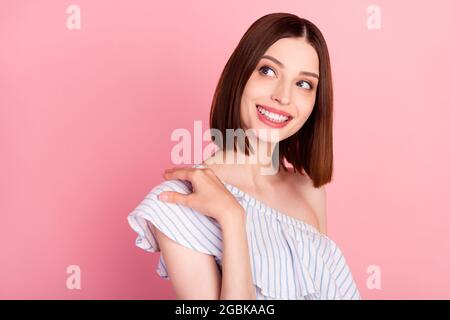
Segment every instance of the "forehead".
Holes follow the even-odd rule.
[[[268,48],[264,55],[270,55],[283,63],[287,69],[292,69],[296,72],[301,71],[319,72],[319,59],[316,50],[309,44],[308,44],[304,38],[282,38],[277,41]]]

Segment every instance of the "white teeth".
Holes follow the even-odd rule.
[[[259,112],[265,116],[265,117],[271,121],[280,123],[284,122],[288,120],[288,117],[272,113],[259,106],[257,108]]]

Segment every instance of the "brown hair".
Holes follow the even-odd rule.
[[[287,170],[284,159],[294,167],[294,172],[302,173],[302,169],[307,173],[316,188],[331,181],[333,166],[332,125],[333,99],[332,79],[328,49],[324,37],[318,28],[308,20],[289,13],[273,13],[261,17],[251,25],[242,38],[226,64],[218,82],[213,98],[210,114],[210,128],[218,129],[226,138],[226,129],[242,129],[240,116],[241,98],[245,86],[261,57],[273,43],[283,38],[294,37],[303,37],[317,52],[319,59],[319,81],[316,93],[315,105],[311,114],[300,130],[291,136],[277,143],[280,158],[279,162],[283,170]],[[248,141],[246,137],[245,154],[248,155]],[[237,143],[233,142],[235,152]]]

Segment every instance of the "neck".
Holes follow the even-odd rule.
[[[210,165],[218,164],[223,165],[227,170],[223,174],[235,181],[241,181],[241,184],[245,185],[250,188],[258,189],[262,186],[269,184],[276,181],[280,178],[280,170],[279,157],[277,145],[276,143],[266,143],[267,147],[257,150],[254,148],[255,152],[247,155],[237,146],[237,151],[230,149],[216,151],[211,157],[205,160],[205,164]]]

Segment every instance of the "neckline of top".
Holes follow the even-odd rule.
[[[218,178],[227,188],[230,192],[240,197],[245,199],[249,204],[257,208],[257,209],[261,209],[268,214],[274,216],[283,222],[295,225],[324,237],[328,238],[328,236],[322,233],[314,226],[302,220],[295,218],[267,205],[267,204],[262,201],[257,199],[253,196],[243,191],[237,187],[229,183],[222,181],[218,176]],[[207,164],[196,164],[193,166],[197,168],[201,167],[208,168]]]

